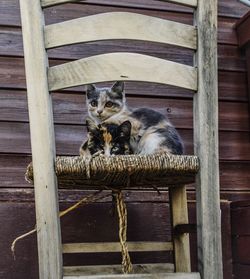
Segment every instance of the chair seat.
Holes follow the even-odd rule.
[[[151,155],[122,155],[106,157],[107,156],[99,156],[89,159],[84,158],[80,156],[70,157],[56,157],[56,171],[59,187],[79,189],[105,189],[106,187],[117,188],[130,188],[137,189],[157,187],[168,187],[182,184],[186,184],[194,182],[195,176],[199,169],[199,161],[197,156],[160,154],[155,154]],[[33,174],[32,163],[27,167],[26,178],[29,182],[33,183]]]

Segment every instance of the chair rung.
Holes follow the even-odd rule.
[[[71,276],[92,275],[101,274],[103,275],[108,274],[106,275],[115,274],[122,274],[122,266],[120,265],[96,265],[94,266],[67,266],[63,268],[64,274],[64,275]],[[170,263],[166,263],[162,264],[134,264],[133,267],[133,273],[137,274],[142,273],[146,274],[161,273],[169,273],[174,272],[174,264]]]
[[[132,274],[126,275],[128,274],[116,275],[118,274],[112,275],[101,275],[81,276],[65,276],[62,278],[67,279],[124,279],[128,278],[130,279],[134,278],[139,279],[200,279],[200,274],[198,273],[159,273],[155,274]]]
[[[103,243],[99,242],[95,243],[91,242],[93,243],[73,243],[63,244],[63,253],[92,253],[113,252],[120,252],[121,250],[120,243],[118,242],[109,242]],[[171,251],[173,250],[173,246],[172,242],[127,242],[129,252],[134,252],[155,251]]]

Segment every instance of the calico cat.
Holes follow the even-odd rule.
[[[89,117],[97,124],[101,123],[107,119],[115,115],[118,117],[120,114],[124,114],[127,110],[126,105],[125,95],[123,94],[124,90],[124,83],[116,82],[111,88],[105,87],[107,88],[98,88],[91,84],[87,86],[86,95],[86,100],[88,111]]]
[[[131,110],[126,106],[126,102],[124,90],[124,82],[119,81],[109,88],[98,88],[93,85],[88,85],[87,88],[86,101],[90,118],[97,124],[101,123],[121,125],[126,120],[130,121],[131,125],[130,145],[134,154],[150,154],[164,152],[171,154],[183,154],[184,147],[180,136],[177,131],[167,118],[162,114],[154,110],[147,108],[142,108]]]
[[[132,150],[130,144],[131,123],[128,120],[119,125],[113,124],[107,124],[105,123],[101,124],[97,124],[91,119],[87,119],[86,123],[88,134],[88,139],[80,148],[80,155],[85,157],[94,156],[102,154],[107,156],[114,155],[127,155],[132,154]]]

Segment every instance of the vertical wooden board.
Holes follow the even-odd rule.
[[[15,260],[10,249],[12,241],[21,234],[25,233],[34,228],[35,224],[35,210],[33,202],[17,202],[13,203],[0,201],[0,206],[0,249],[1,253],[0,262],[0,278],[11,279],[24,279],[22,278],[36,279],[39,277],[38,270],[37,246],[36,237],[36,233],[24,239],[17,242],[15,252]],[[18,198],[18,194],[14,195]]]
[[[232,237],[232,241],[233,257],[233,262],[236,263],[250,265],[250,235],[237,235]]]
[[[247,68],[247,72],[248,88],[248,98],[249,112],[250,110],[250,46],[249,44],[246,48],[246,54]],[[250,22],[250,19],[249,20]]]
[[[169,189],[170,193],[171,214],[172,224],[172,228],[174,231],[175,226],[181,224],[188,224],[188,212],[187,203],[186,186],[181,186],[179,187]],[[175,259],[175,272],[190,272],[191,270],[190,256],[189,239],[189,234],[185,234],[175,235],[173,232],[174,255]]]
[[[217,0],[199,0],[195,17],[198,33],[198,50],[196,56],[196,62],[198,69],[198,91],[194,98],[194,146],[195,154],[200,158],[200,170],[196,180],[197,188],[197,230],[198,252],[198,268],[202,279],[221,279],[223,275],[222,268],[221,233],[221,218],[219,198],[219,168],[218,161],[219,157],[218,152],[218,85],[217,48]]]
[[[231,222],[232,228],[232,234],[235,235],[250,235],[250,222],[249,224],[250,216],[250,204],[247,206],[241,207],[239,203],[239,207],[237,208],[232,208],[231,214],[232,218],[232,224]],[[242,200],[241,203],[243,202]]]
[[[55,149],[55,143],[51,97],[48,90],[47,72],[48,62],[44,46],[44,39],[43,35],[44,19],[39,0],[20,0],[24,50],[29,112],[33,167],[34,171],[37,229],[39,264],[39,271],[40,279],[53,279],[62,277],[61,233],[58,212],[57,183],[54,167]]]
[[[249,277],[250,271],[250,265],[236,264],[235,263],[233,269],[234,279],[245,279]]]

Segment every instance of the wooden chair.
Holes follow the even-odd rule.
[[[45,26],[44,21],[43,9],[51,6],[74,1],[62,0],[20,0],[27,84],[35,193],[40,279],[73,278],[182,278],[222,279],[222,274],[220,208],[219,197],[218,146],[218,118],[217,59],[217,0],[173,0],[166,1],[193,7],[195,11],[194,16],[195,26],[191,26],[157,18],[136,14],[122,12],[100,14]],[[62,251],[60,225],[58,207],[57,177],[55,173],[55,144],[51,96],[50,92],[55,90],[80,85],[115,80],[143,81],[174,85],[194,91],[194,146],[195,154],[199,159],[199,170],[196,176],[197,222],[198,248],[198,265],[199,273],[191,273],[190,265],[189,236],[183,231],[173,236],[173,241],[175,260],[175,273],[144,274],[87,276],[83,275],[68,275],[62,264]],[[52,67],[48,67],[47,49],[77,43],[88,42],[108,39],[135,39],[175,45],[195,50],[194,66],[189,66],[149,56],[132,53],[111,53],[94,56]],[[187,201],[184,180],[182,184],[172,188],[169,182],[170,199],[173,229],[180,225],[188,223]],[[129,244],[132,251],[148,250],[148,246],[154,249],[157,244],[143,245],[140,249],[137,244]],[[93,250],[93,246],[82,245],[84,251]],[[113,248],[108,245],[112,252],[117,249],[117,244]],[[107,22],[112,26],[112,30],[107,27]],[[173,247],[164,245],[164,250]],[[100,249],[108,248],[104,243]],[[181,158],[175,159],[181,163]]]

